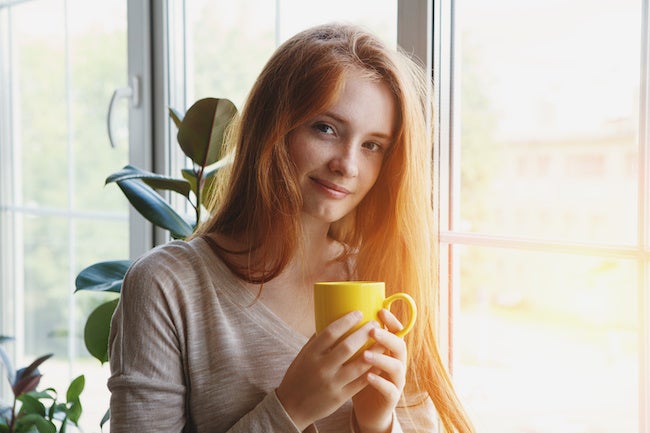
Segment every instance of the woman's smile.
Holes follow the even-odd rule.
[[[309,178],[325,193],[335,199],[342,199],[346,197],[351,194],[351,191],[343,187],[328,181],[313,177]]]

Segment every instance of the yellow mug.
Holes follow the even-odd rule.
[[[417,314],[417,308],[415,302],[411,296],[405,293],[397,293],[385,298],[385,282],[361,281],[339,281],[337,282],[317,282],[314,286],[314,299],[316,331],[320,332],[332,322],[353,311],[362,311],[363,319],[355,329],[372,320],[382,323],[378,317],[378,313],[382,308],[389,309],[392,303],[397,300],[404,300],[409,310],[409,319],[402,330],[394,333],[403,338],[414,326]]]

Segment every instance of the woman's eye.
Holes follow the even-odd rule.
[[[384,148],[382,146],[377,143],[373,142],[367,142],[363,144],[363,147],[369,150],[375,152],[380,151]]]
[[[330,125],[326,124],[319,123],[314,125],[314,128],[318,131],[322,133],[331,135],[334,134],[334,130]]]

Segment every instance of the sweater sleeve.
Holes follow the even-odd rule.
[[[397,426],[393,425],[393,432],[399,432],[410,433],[423,432],[434,433],[438,431],[437,426],[437,412],[430,397],[426,395],[415,396],[411,395],[405,399],[403,398],[401,403],[396,409],[396,418],[398,421]]]
[[[262,433],[266,432],[289,433],[300,433],[300,432],[284,409],[277,397],[276,392],[271,392],[254,409],[239,420],[233,427],[228,430],[228,433]]]
[[[173,272],[160,263],[148,260],[135,263],[125,277],[120,300],[112,321],[109,343],[111,374],[108,383],[111,394],[111,433],[178,433],[195,431],[189,401],[191,389],[186,363],[183,313],[174,297],[174,287],[183,287],[177,270]],[[211,428],[214,433],[299,433],[297,429],[273,392],[269,392],[260,402],[231,426],[218,423]]]
[[[141,432],[182,432],[186,423],[185,402],[186,390],[182,362],[181,347],[170,311],[171,307],[164,298],[164,282],[155,277],[156,269],[151,263],[139,261],[134,264],[123,280],[120,300],[112,319],[109,341],[109,358],[111,370],[108,386],[111,393],[110,409],[111,413],[111,429],[112,433]]]

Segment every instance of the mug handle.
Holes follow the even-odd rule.
[[[384,300],[383,307],[389,310],[391,304],[395,301],[399,299],[404,301],[408,304],[410,312],[410,316],[408,322],[405,324],[403,329],[394,334],[400,337],[404,337],[414,326],[417,315],[417,309],[416,304],[413,298],[409,295],[405,293],[396,293],[388,297]]]

